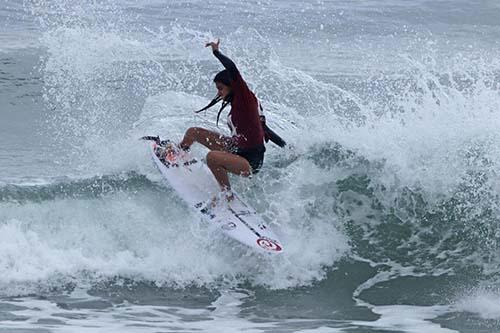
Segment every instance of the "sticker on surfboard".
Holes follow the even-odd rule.
[[[283,249],[282,248],[276,241],[266,238],[262,237],[258,239],[257,240],[257,244],[261,247],[266,250],[279,252]]]

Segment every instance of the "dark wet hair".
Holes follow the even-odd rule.
[[[198,113],[206,110],[213,106],[222,100],[222,105],[217,115],[216,126],[218,127],[219,118],[222,112],[225,108],[230,103],[232,99],[232,95],[230,94],[224,99],[217,95],[213,99],[206,107],[194,112]],[[231,82],[232,80],[229,71],[225,69],[217,73],[214,78],[213,82],[219,82],[229,87],[231,86]]]
[[[213,81],[215,82],[219,82],[227,86],[231,86],[231,77],[229,71],[225,69],[216,74]]]

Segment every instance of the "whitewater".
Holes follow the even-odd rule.
[[[496,1],[305,1],[127,1],[3,0],[0,9],[0,332],[492,332],[500,331],[500,7]],[[221,37],[221,50],[234,60],[246,81],[263,104],[269,125],[290,144],[284,149],[268,144],[263,170],[251,179],[231,177],[235,190],[278,232],[287,252],[276,257],[257,252],[215,232],[195,215],[171,188],[165,185],[140,137],[153,134],[179,141],[188,127],[199,126],[227,133],[224,125],[215,123],[216,110],[194,114],[216,94],[213,77],[222,67],[203,44]],[[195,146],[192,153],[203,158],[206,150]]]

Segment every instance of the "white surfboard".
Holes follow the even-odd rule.
[[[149,145],[153,160],[160,171],[167,184],[172,187],[187,204],[195,210],[202,219],[230,237],[252,248],[272,253],[283,253],[283,246],[272,231],[252,207],[247,204],[236,194],[233,200],[228,203],[222,203],[213,208],[207,203],[221,191],[212,173],[204,163],[187,152],[176,154],[168,154],[160,159],[156,153],[157,143],[151,141]]]

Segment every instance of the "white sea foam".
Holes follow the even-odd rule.
[[[389,306],[378,306],[371,308],[374,312],[380,315],[380,318],[372,322],[354,322],[362,326],[372,327],[381,329],[396,330],[411,333],[429,332],[432,333],[447,333],[458,332],[458,331],[445,328],[439,324],[429,321],[441,315],[447,313],[450,309],[446,306],[418,306],[396,305],[391,305]]]
[[[500,320],[500,294],[498,291],[494,291],[481,289],[473,292],[468,295],[462,297],[454,304],[454,308],[459,311],[463,311],[475,314],[483,319],[489,319]]]
[[[75,309],[63,309],[53,302],[46,300],[27,298],[19,298],[5,304],[13,305],[16,309],[10,312],[16,316],[30,318],[25,321],[21,321],[16,318],[2,320],[2,327],[6,329],[49,329],[54,332],[68,333],[79,332],[91,333],[104,332],[138,332],[142,333],[155,332],[176,332],[183,330],[206,332],[252,332],[256,333],[272,331],[283,331],[324,332],[342,332],[341,329],[323,327],[300,330],[300,327],[318,327],[313,320],[289,319],[270,319],[262,321],[258,321],[241,316],[241,305],[250,296],[244,291],[222,291],[220,296],[206,308],[200,306],[193,308],[156,305],[134,305],[126,302],[112,307],[96,310],[78,307],[78,302],[93,301],[99,301],[99,298],[90,296],[80,292],[74,293]]]
[[[159,330],[173,332],[181,329],[208,332],[240,332],[295,331],[307,333],[330,333],[347,332],[357,328],[370,328],[411,333],[423,332],[442,333],[457,332],[430,321],[450,310],[447,306],[409,306],[399,305],[374,307],[373,311],[381,317],[375,321],[347,320],[339,321],[296,319],[269,319],[256,321],[242,313],[242,303],[253,296],[244,290],[221,290],[221,295],[207,307],[198,306],[194,308],[154,305],[137,305],[126,302],[97,310],[89,309],[85,306],[79,306],[79,302],[100,301],[100,298],[87,295],[77,290],[67,300],[76,308],[65,309],[48,300],[25,298],[18,298],[2,304],[16,305],[10,314],[30,318],[26,321],[15,320],[16,318],[3,320],[2,324],[4,328],[16,329],[45,328],[55,332],[146,332],[155,332]]]
[[[274,288],[284,288],[307,284],[325,277],[325,269],[341,258],[348,249],[347,241],[332,220],[312,219],[303,213],[303,206],[308,204],[308,199],[301,201],[293,199],[300,191],[300,186],[283,179],[291,186],[264,193],[261,199],[274,208],[269,212],[272,222],[280,231],[286,250],[285,256],[270,257],[259,255],[216,233],[211,233],[207,225],[201,224],[171,191],[160,196],[145,192],[133,193],[123,192],[111,193],[95,199],[56,199],[39,203],[1,204],[0,224],[5,241],[0,245],[3,255],[2,294],[23,293],[12,289],[12,283],[20,282],[45,284],[60,283],[59,279],[80,280],[90,275],[98,279],[116,276],[150,280],[162,284],[181,286],[192,284],[201,285],[213,283],[221,279],[237,281],[248,280],[257,285],[264,285]],[[303,165],[296,165],[294,173],[286,177],[292,177],[303,170]],[[152,180],[159,180],[151,165]],[[245,191],[245,183],[237,184],[241,189]],[[320,172],[317,177],[328,177]],[[289,204],[283,205],[280,200],[285,200]]]

